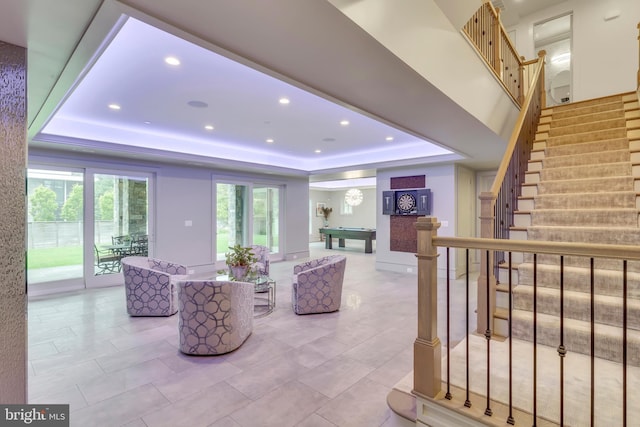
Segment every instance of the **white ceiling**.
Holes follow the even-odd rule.
[[[566,1],[567,0],[497,0],[497,1],[502,3],[504,7],[501,12],[501,20],[506,27],[507,27],[517,24],[521,18],[535,13],[550,7]],[[493,0],[495,5],[495,0]]]
[[[29,134],[31,147],[87,151],[124,156],[135,156],[246,169],[264,162],[275,172],[305,175],[334,174],[357,169],[375,173],[375,167],[389,167],[461,159],[479,167],[493,167],[499,159],[481,143],[496,144],[497,137],[357,27],[327,2],[288,1],[285,7],[240,0],[212,3],[200,0],[185,0],[179,4],[171,0],[65,0],[55,3],[48,0],[4,0],[0,6],[0,39],[29,48]],[[123,27],[126,34],[116,36],[114,29],[124,25],[123,16],[132,16],[158,28],[152,28],[136,21]],[[183,63],[174,69],[161,62],[168,53],[178,56]],[[188,107],[188,101],[205,101],[207,108]],[[276,99],[285,95],[292,100],[288,106],[279,105]],[[118,111],[108,110],[107,103],[116,102],[123,107]],[[442,156],[442,146],[457,154]],[[210,123],[216,128],[205,132],[203,126]],[[339,126],[342,119],[350,120],[349,126]]]
[[[309,172],[332,168],[351,167],[365,163],[376,163],[418,157],[451,154],[448,150],[362,114],[354,109],[333,102],[234,61],[130,17],[36,139],[47,140],[54,136],[58,142],[64,137],[96,141],[241,161],[286,168],[291,167]],[[168,57],[179,58],[180,65],[168,65],[164,60]],[[110,103],[122,107],[116,111],[109,108]],[[278,102],[284,97],[291,102],[285,105]]]

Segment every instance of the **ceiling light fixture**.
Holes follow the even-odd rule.
[[[269,143],[273,143],[274,141],[274,139],[273,138],[270,138],[266,139],[266,142]]]
[[[285,105],[290,103],[290,100],[288,98],[284,97],[283,97],[279,99],[279,103]]]
[[[214,126],[210,125],[205,125],[204,127],[205,129],[210,131],[213,130],[214,130]]]
[[[388,136],[384,139],[387,141],[392,141],[395,139],[391,136]]]
[[[353,206],[357,206],[361,204],[363,200],[363,192],[356,188],[350,188],[345,194],[345,201],[348,205]]]
[[[347,126],[351,123],[347,120],[343,120],[339,123],[343,126]]]
[[[168,65],[176,66],[180,65],[180,61],[178,58],[171,56],[169,56],[165,58],[165,63],[170,64]]]
[[[321,150],[319,149],[317,149],[313,152],[317,153],[321,153]]]
[[[109,104],[108,107],[109,108],[113,110],[119,110],[121,109],[120,105],[113,103],[111,104]]]

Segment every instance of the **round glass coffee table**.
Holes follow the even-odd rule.
[[[254,318],[260,318],[272,313],[275,308],[276,294],[276,281],[267,276],[263,275],[257,276],[250,276],[242,280],[254,284]],[[217,275],[215,280],[230,280],[229,275]]]
[[[276,282],[267,276],[260,276],[254,279],[246,279],[255,285],[254,306],[254,317],[259,318],[272,313],[275,308],[276,290]]]

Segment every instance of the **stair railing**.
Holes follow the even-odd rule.
[[[523,58],[519,56],[500,20],[500,12],[494,8],[489,0],[485,0],[485,2],[476,12],[463,28],[463,33],[471,43],[500,82],[506,91],[519,106],[523,105],[527,88],[525,73],[526,64]]]
[[[524,181],[528,162],[535,138],[536,131],[541,111],[545,103],[544,74],[544,63],[546,52],[541,51],[537,60],[525,63],[526,73],[529,89],[490,191],[480,193],[480,237],[486,238],[508,239],[510,227],[514,224],[514,213],[517,207],[517,200],[521,193],[521,185]],[[478,282],[478,298],[479,304],[477,329],[480,334],[489,329],[493,329],[493,320],[487,325],[485,309],[493,316],[495,305],[498,265],[505,260],[502,250],[495,253],[490,253],[488,262],[481,253],[481,272]],[[485,285],[490,283],[489,304],[487,304]]]
[[[568,424],[594,426],[599,413],[607,413],[606,418],[614,415],[625,424],[633,415],[626,404],[637,399],[637,392],[628,379],[628,365],[638,363],[637,351],[628,338],[629,321],[632,309],[626,302],[632,290],[627,275],[632,262],[636,272],[640,261],[640,247],[635,246],[474,238],[444,237],[436,235],[440,224],[436,217],[419,217],[415,225],[418,241],[418,314],[417,337],[414,344],[414,379],[412,392],[418,399],[416,406],[419,425],[473,425],[462,421],[461,416],[479,420],[484,424],[536,425],[541,419],[562,425],[578,415],[584,421]],[[478,348],[478,337],[472,330],[473,298],[470,294],[469,265],[469,252],[475,250],[489,254],[497,250],[508,252],[509,278],[512,269],[511,257],[513,253],[533,254],[533,302],[532,339],[530,366],[523,366],[523,353],[513,354],[512,325],[510,320],[508,343],[501,344],[495,340],[493,331],[489,329],[480,334],[485,349]],[[560,320],[558,335],[556,362],[549,358],[549,347],[538,343],[536,317],[537,312],[536,259],[540,255],[558,256],[559,263],[560,319],[564,319],[562,298],[565,294],[563,259],[585,259],[590,264],[589,315],[590,350],[586,355],[591,372],[581,372],[588,380],[577,381],[569,374],[565,375],[565,357],[575,357],[571,345],[577,344],[565,340],[565,324]],[[596,322],[594,259],[617,260],[620,264],[620,285],[623,302],[620,350],[619,376],[596,362],[596,358],[609,351],[614,344],[595,338]],[[452,283],[448,276],[443,288],[447,295],[438,296],[438,251],[446,252],[447,272],[450,268],[450,248],[466,250],[466,283]],[[596,378],[622,378],[619,389],[607,396],[607,402],[599,401],[603,395]],[[543,368],[538,372],[538,365],[558,363],[559,374],[545,377],[544,387],[538,383],[547,370]],[[541,396],[558,402],[559,412],[538,406],[538,389]],[[447,328],[438,328],[438,319],[445,319]],[[454,343],[466,341],[455,348],[457,357],[452,357]],[[447,332],[442,343],[438,333],[439,329]],[[513,307],[510,299],[508,318],[512,318]],[[475,343],[472,352],[469,346],[470,340]],[[509,279],[510,295],[513,285]],[[461,350],[467,355],[460,358]]]

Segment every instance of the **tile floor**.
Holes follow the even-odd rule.
[[[30,299],[28,306],[29,330],[29,399],[31,403],[69,403],[71,407],[71,425],[80,427],[99,426],[166,426],[177,427],[298,426],[302,427],[361,426],[404,427],[414,425],[394,414],[386,404],[387,393],[412,370],[412,348],[416,333],[416,275],[375,271],[375,254],[363,254],[363,248],[354,247],[339,250],[348,256],[341,311],[331,314],[296,316],[291,310],[290,287],[293,262],[272,263],[271,274],[277,281],[277,306],[272,314],[255,321],[253,333],[241,347],[232,353],[215,357],[193,357],[178,352],[177,316],[166,318],[132,318],[126,314],[123,288],[119,287],[97,289]],[[311,244],[311,257],[318,257],[339,252],[325,250],[322,243]]]

